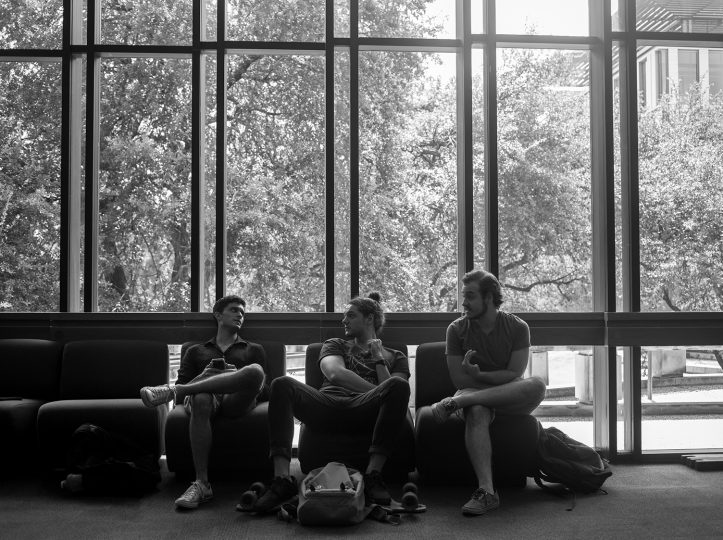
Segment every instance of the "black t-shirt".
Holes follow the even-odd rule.
[[[338,338],[332,338],[323,343],[319,356],[319,363],[324,357],[337,355],[343,358],[345,367],[374,385],[379,385],[375,364],[369,351],[363,351],[357,346],[354,340],[345,340]],[[390,373],[403,373],[410,377],[408,358],[401,352],[387,347],[383,347],[384,352],[383,356]],[[325,376],[320,390],[332,387],[342,391],[339,393],[355,394],[356,392],[332,385]]]

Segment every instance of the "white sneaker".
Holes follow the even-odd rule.
[[[196,509],[201,503],[209,501],[213,496],[211,485],[205,486],[200,481],[194,481],[191,485],[175,502],[176,506],[189,509]]]
[[[167,384],[159,386],[146,386],[140,389],[140,396],[144,404],[148,407],[153,407],[165,404],[169,402],[175,398],[175,390]]]

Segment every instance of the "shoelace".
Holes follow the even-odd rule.
[[[473,494],[472,498],[476,500],[479,500],[483,498],[486,500],[486,496],[490,494],[485,490],[482,488],[478,488]]]
[[[186,494],[190,499],[201,498],[203,494],[202,486],[196,481],[191,484],[191,485],[187,491]]]

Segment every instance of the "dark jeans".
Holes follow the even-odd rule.
[[[310,427],[320,430],[337,431],[367,430],[372,431],[372,440],[369,452],[389,456],[392,452],[408,412],[410,389],[408,382],[398,377],[391,377],[366,393],[349,396],[343,396],[327,391],[320,391],[289,376],[283,376],[272,381],[268,412],[270,435],[270,457],[281,456],[290,459],[294,428],[294,417]]]

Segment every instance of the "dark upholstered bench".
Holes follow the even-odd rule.
[[[453,414],[442,424],[437,423],[432,414],[431,405],[445,397],[453,395],[455,391],[449,376],[446,361],[444,342],[424,343],[417,348],[415,370],[415,382],[417,469],[424,480],[433,483],[476,483],[476,478],[467,454],[464,441],[464,420]],[[534,462],[539,426],[537,419],[531,415],[517,416],[497,415],[490,427],[493,455],[493,469],[495,485],[521,487],[526,486],[526,477],[534,474]]]
[[[307,473],[315,468],[324,466],[331,461],[341,462],[351,467],[365,471],[369,457],[368,450],[371,443],[371,431],[363,433],[354,430],[356,426],[350,426],[349,432],[327,432],[316,430],[302,424],[300,430],[298,457],[302,472]],[[383,471],[384,476],[389,480],[405,480],[407,475],[415,469],[415,452],[413,419],[410,412],[408,419],[400,433],[395,453],[390,457]],[[322,344],[315,343],[308,346],[306,353],[305,372],[305,382],[317,389],[322,385],[323,375],[320,369],[318,359]],[[407,346],[402,344],[384,343],[386,347],[400,351],[407,355]]]
[[[57,398],[62,345],[54,341],[35,339],[1,339],[0,344],[0,431],[3,442],[0,446],[0,467],[3,471],[14,472],[32,465],[37,455],[37,435],[36,426],[38,411],[42,405]]]
[[[262,402],[245,416],[237,418],[216,417],[213,422],[213,443],[209,459],[209,473],[211,477],[220,473],[232,473],[264,481],[272,473],[269,453],[268,402]],[[194,467],[190,444],[189,431],[190,417],[181,404],[175,406],[169,414],[166,423],[165,436],[167,465],[169,470],[181,476],[190,477],[194,475]],[[259,341],[266,353],[267,365],[266,374],[269,385],[273,379],[286,374],[286,356],[285,347],[281,342]],[[190,346],[202,342],[187,342],[182,345],[181,359]]]
[[[39,408],[37,424],[39,447],[44,464],[53,469],[65,468],[69,443],[72,433],[82,424],[91,423],[129,438],[141,447],[159,457],[163,449],[162,431],[167,411],[166,407],[147,408],[141,401],[139,391],[142,386],[163,384],[168,381],[169,361],[168,346],[162,342],[135,340],[84,340],[65,343],[62,356],[58,400],[46,403]]]

